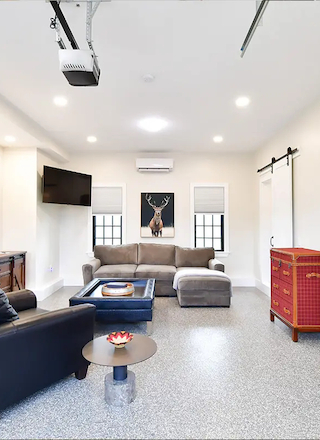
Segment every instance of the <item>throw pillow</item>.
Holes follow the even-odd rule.
[[[10,322],[19,318],[17,313],[15,309],[10,305],[8,298],[4,291],[0,288],[0,323]]]

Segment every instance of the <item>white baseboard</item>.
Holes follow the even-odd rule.
[[[64,286],[64,280],[61,278],[45,286],[40,289],[29,289],[34,292],[36,296],[38,301],[41,301],[48,297],[57,290]]]
[[[252,278],[232,278],[231,276],[232,286],[235,287],[255,287],[256,285],[255,280]]]
[[[255,285],[259,290],[265,294],[270,297],[270,287],[262,283],[260,280],[256,279],[255,281]]]
[[[81,277],[67,277],[65,278],[64,279],[64,286],[79,286],[83,287],[83,278]]]

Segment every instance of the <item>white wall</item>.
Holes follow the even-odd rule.
[[[0,151],[0,206],[1,234],[2,238],[1,249],[9,251],[26,251],[26,286],[35,292],[39,300],[44,298],[63,285],[63,279],[59,276],[60,260],[60,205],[42,204],[41,179],[44,164],[56,166],[55,162],[45,156],[35,148],[5,148]],[[53,266],[53,272],[49,272],[49,266]]]
[[[279,157],[286,153],[288,147],[299,149],[300,156],[293,160],[293,175],[294,183],[293,187],[294,197],[294,246],[320,250],[320,205],[319,201],[320,185],[320,100],[285,127],[272,139],[262,147],[258,151],[255,156],[255,165],[256,169],[260,168],[270,162],[272,157]],[[257,197],[259,182],[259,177],[256,172],[256,202],[258,207]],[[259,269],[256,264],[255,269],[256,278],[259,278]],[[256,223],[256,237],[258,238],[258,223]],[[258,257],[258,240],[255,251]]]
[[[3,250],[3,205],[2,201],[3,187],[3,149],[4,148],[0,147],[0,251]]]
[[[159,242],[159,239],[140,239],[140,202],[141,192],[175,192],[175,238],[161,239],[161,243],[172,243],[183,246],[193,246],[190,207],[190,183],[227,183],[229,188],[229,208],[230,254],[226,257],[221,257],[226,265],[226,271],[232,278],[235,285],[252,285],[254,281],[253,265],[254,261],[254,205],[252,201],[255,177],[253,170],[253,156],[249,154],[230,155],[214,154],[164,154],[156,156],[173,157],[175,163],[173,172],[166,174],[137,173],[134,161],[139,154],[101,153],[74,155],[64,168],[93,175],[93,184],[124,184],[126,188],[126,242]],[[40,300],[62,285],[63,279],[65,285],[83,285],[81,265],[89,259],[88,253],[92,251],[92,234],[91,209],[86,207],[42,204],[41,179],[44,165],[48,165],[62,167],[35,149],[4,149],[2,154],[3,172],[3,250],[27,250],[27,272],[26,281],[27,287],[35,290]],[[48,271],[51,265],[54,272]],[[152,155],[140,154],[140,157]]]
[[[45,203],[42,202],[42,185],[43,165],[57,167],[58,164],[38,150],[37,157],[37,169],[35,170],[37,177],[37,205],[36,242],[36,284],[35,288],[38,299],[44,298],[56,290],[63,285],[63,279],[60,273],[60,220],[62,209],[60,205]]]
[[[226,271],[233,279],[235,285],[249,285],[254,283],[253,265],[254,255],[254,206],[252,198],[255,176],[253,170],[253,154],[226,155],[218,154],[160,154],[156,157],[174,157],[174,171],[167,174],[137,173],[135,166],[135,160],[138,154],[103,153],[75,154],[64,167],[68,169],[93,175],[93,185],[120,183],[126,183],[127,231],[127,243],[136,242],[159,242],[159,239],[140,238],[140,202],[141,192],[175,192],[175,238],[162,238],[160,243],[172,243],[183,246],[193,246],[191,226],[190,203],[190,183],[229,183],[230,255],[223,259],[226,266]],[[92,250],[90,210],[83,207],[68,207],[61,218],[61,274],[74,283],[82,284],[81,265],[88,259],[87,252]],[[151,155],[139,153],[139,157],[151,157]]]
[[[90,241],[92,227],[91,218],[91,208],[83,206],[62,206],[60,214],[60,275],[64,280],[64,285],[83,285],[82,268],[82,264],[89,260],[88,253],[92,251],[92,238]]]
[[[37,182],[36,173],[37,153],[36,148],[25,149],[11,148],[7,148],[3,150],[3,178],[2,182],[3,194],[2,206],[3,216],[3,235],[2,244],[3,250],[12,251],[27,251],[26,260],[26,287],[34,289],[36,285],[36,215],[37,193]]]

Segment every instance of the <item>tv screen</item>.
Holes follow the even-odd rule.
[[[48,203],[65,204],[74,205],[91,206],[91,192],[92,176],[85,174],[70,171],[46,166],[44,166],[43,183],[43,202]]]

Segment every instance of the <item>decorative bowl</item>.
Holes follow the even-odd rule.
[[[117,332],[113,332],[108,335],[107,336],[107,341],[111,343],[116,347],[114,348],[122,348],[129,342],[133,339],[133,334],[125,331],[119,331]]]
[[[135,292],[134,286],[132,283],[126,282],[110,282],[103,285],[102,286],[101,292],[103,296],[116,296],[131,295]]]

